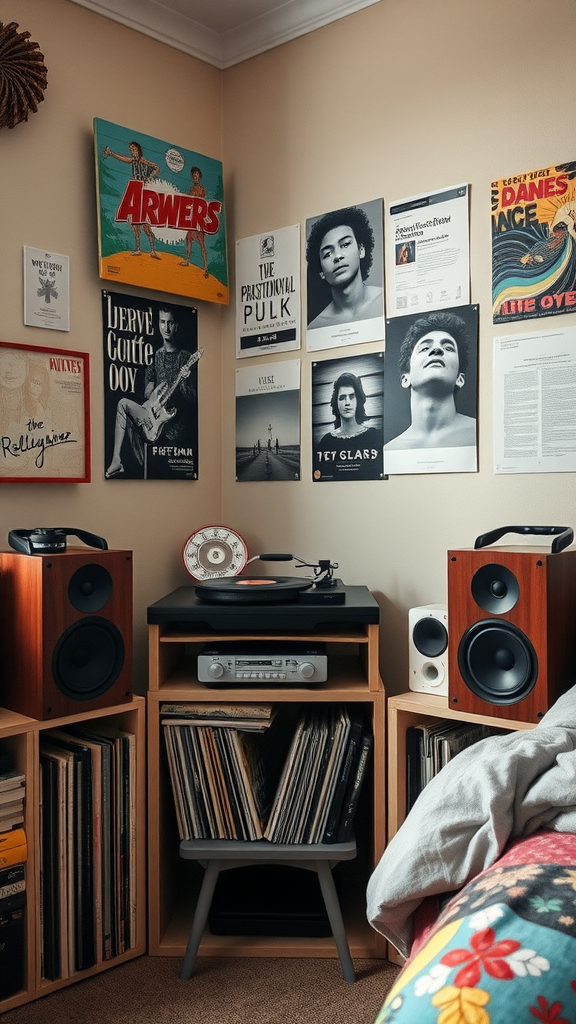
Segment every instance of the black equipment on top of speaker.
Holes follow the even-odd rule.
[[[75,536],[86,544],[107,551],[108,545],[105,539],[89,532],[72,528],[57,527],[51,528],[19,529],[9,531],[8,540],[11,547],[18,552],[30,555],[39,554],[54,554],[66,551],[67,543],[66,536]]]
[[[48,553],[0,551],[0,705],[39,720],[51,719],[123,703],[132,698],[132,551],[109,550],[105,541],[90,534],[84,536],[100,542],[96,551],[78,547]],[[64,531],[81,537],[83,531]],[[23,542],[32,538],[19,537]]]
[[[452,705],[468,713],[485,714],[536,723],[560,695],[576,682],[576,549],[564,550],[573,542],[573,530],[568,527],[544,526],[508,526],[491,531],[477,538],[474,548],[448,552],[449,679],[449,700]],[[523,545],[514,547],[490,546],[508,533],[554,537],[550,549]]]

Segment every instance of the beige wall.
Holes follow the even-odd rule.
[[[574,0],[550,0],[545,10],[532,0],[388,0],[223,72],[64,0],[0,1],[0,21],[17,20],[42,46],[50,74],[46,99],[28,123],[2,133],[0,155],[2,265],[0,337],[6,340],[80,349],[91,353],[93,480],[89,485],[1,485],[0,545],[9,528],[68,524],[103,534],[111,546],[134,549],[137,689],[146,686],[146,605],[189,580],[181,564],[180,547],[193,528],[210,521],[224,521],[244,534],[252,554],[265,549],[291,550],[308,559],[331,557],[345,582],[370,586],[382,608],[382,671],[390,693],[406,689],[407,608],[446,599],[445,560],[447,547],[470,546],[477,534],[498,525],[518,522],[574,524],[575,475],[495,476],[492,470],[492,327],[490,321],[489,185],[495,177],[575,158],[572,133],[576,88],[573,71]],[[196,483],[103,480],[102,351],[91,122],[97,115],[224,160],[231,257],[235,238],[298,222],[332,208],[383,196],[386,201],[463,181],[471,183],[471,296],[481,312],[479,451],[478,474],[394,477],[386,482],[313,484],[311,480],[310,357],[305,351],[286,355],[302,359],[302,479],[299,483],[237,484],[234,479],[234,312],[199,302],[199,331],[205,354],[200,365],[200,479]],[[24,243],[71,255],[71,333],[46,335],[22,324],[22,247]],[[575,323],[572,315],[555,320],[565,326]]]
[[[383,196],[386,202],[464,181],[471,184],[471,300],[480,304],[479,407],[479,473],[392,477],[388,482],[311,483],[310,354],[302,353],[302,482],[235,484],[233,423],[224,424],[223,513],[245,534],[251,550],[284,548],[309,558],[329,557],[339,562],[341,577],[349,584],[365,583],[377,594],[382,610],[381,670],[390,693],[407,688],[407,609],[415,605],[446,601],[446,550],[472,545],[477,535],[496,526],[519,522],[575,525],[576,484],[574,474],[495,476],[492,469],[492,327],[491,323],[490,182],[495,178],[576,158],[572,134],[576,96],[573,49],[576,8],[575,0],[551,0],[545,10],[537,0],[386,0],[371,7],[224,72],[224,159],[234,175],[229,195],[236,238],[300,221],[330,209]],[[223,339],[223,407],[231,409],[234,381],[233,317],[227,311]],[[555,319],[555,324],[574,325],[573,314]],[[538,329],[533,321],[506,330]]]
[[[103,417],[101,289],[105,284],[98,276],[92,117],[101,117],[221,159],[221,73],[216,69],[65,0],[27,0],[27,4],[0,0],[0,22],[17,21],[41,47],[48,70],[48,87],[38,112],[12,130],[2,130],[0,145],[0,234],[2,249],[2,275],[0,283],[0,339],[86,351],[91,359],[92,483],[79,485],[1,484],[0,545],[5,547],[8,530],[46,525],[79,527],[106,537],[110,547],[134,550],[136,684],[141,693],[146,686],[146,606],[189,580],[181,561],[181,546],[194,528],[221,515],[220,307],[199,302],[199,327],[205,352],[200,369],[200,482],[105,481],[103,471]],[[22,248],[24,244],[70,255],[71,329],[67,334],[22,326]]]

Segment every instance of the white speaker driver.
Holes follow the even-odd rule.
[[[443,605],[429,605],[409,609],[409,690],[448,696],[448,622],[447,607]]]

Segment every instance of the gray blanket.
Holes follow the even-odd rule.
[[[384,935],[404,956],[408,956],[413,934],[413,913],[426,896],[457,890],[496,861],[509,841],[528,835],[542,827],[576,834],[576,690],[575,686],[559,698],[534,729],[490,737],[461,752],[438,773],[421,793],[396,835],[391,840],[370,879],[367,890],[367,917],[373,927]]]

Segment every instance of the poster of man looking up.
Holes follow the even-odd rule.
[[[198,360],[204,351],[197,346],[197,309],[191,307],[103,290],[102,294],[105,418],[105,478],[109,480],[145,479],[196,479],[198,475],[198,409],[197,394]]]
[[[492,182],[491,195],[493,323],[501,323],[536,318],[576,311],[576,161],[516,174]]]
[[[220,161],[95,117],[94,128],[100,278],[222,304],[229,302],[222,166]]]

